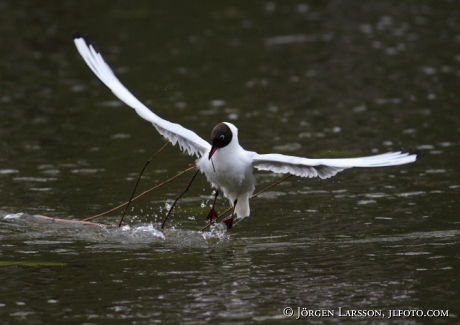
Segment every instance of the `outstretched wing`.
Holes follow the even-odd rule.
[[[74,35],[74,42],[80,54],[89,67],[102,82],[122,101],[129,106],[135,109],[140,116],[154,125],[158,132],[166,138],[174,145],[178,143],[181,149],[187,152],[191,155],[203,156],[212,147],[209,143],[200,137],[194,132],[185,128],[178,124],[167,121],[159,117],[151,111],[143,104],[126,88],[122,84],[115,75],[95,46],[87,36],[83,37],[77,31]]]
[[[414,162],[419,156],[419,152],[415,150],[407,150],[403,151],[391,152],[388,153],[365,157],[336,159],[311,159],[279,154],[255,154],[253,157],[253,166],[260,170],[266,170],[278,173],[289,173],[297,176],[310,178],[315,177],[319,177],[322,179],[329,178],[346,169],[354,167],[379,167],[400,165]]]

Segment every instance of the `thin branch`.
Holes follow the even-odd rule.
[[[146,162],[139,175],[136,183],[133,189],[132,193],[124,211],[121,217],[118,227],[121,227],[124,218],[133,199],[136,190],[140,181],[142,175],[152,160],[160,153],[161,153],[170,142],[171,141],[167,141],[150,159]]]
[[[186,189],[177,197],[172,205],[169,210],[161,225],[161,229],[164,229],[164,226],[166,222],[169,218],[172,211],[175,206],[180,198],[188,191],[190,187],[193,182],[199,171],[199,169],[197,169],[197,170],[193,176]]]
[[[275,186],[279,184],[284,181],[293,176],[292,174],[289,174],[276,182],[265,188],[252,196],[250,199],[254,198],[270,189]]]
[[[165,181],[143,192],[132,199],[131,201],[134,201],[138,199],[144,195],[153,191],[172,181],[183,174],[197,167],[194,165],[182,171],[176,175]],[[124,203],[107,211],[97,215],[84,219],[82,220],[85,221],[89,221],[108,214],[111,212],[115,211],[127,205],[129,203],[127,202]]]

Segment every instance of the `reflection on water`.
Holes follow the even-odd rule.
[[[282,1],[193,4],[180,0],[175,6],[165,3],[96,1],[89,7],[84,3],[65,0],[37,6],[31,2],[0,1],[1,74],[0,113],[0,276],[3,294],[0,298],[1,324],[134,324],[279,323],[287,320],[282,312],[284,307],[334,310],[337,315],[338,308],[384,310],[449,310],[449,318],[402,317],[391,320],[395,324],[459,324],[459,203],[460,61],[458,3],[454,1],[321,2],[293,3]],[[251,201],[251,215],[228,232],[221,225],[200,233],[213,197],[211,188],[200,174],[176,208],[162,233],[158,229],[168,207],[191,179],[188,173],[132,204],[123,227],[89,227],[27,222],[18,218],[20,213],[81,220],[127,201],[143,164],[165,143],[152,127],[116,99],[90,72],[75,50],[70,34],[77,29],[92,34],[122,82],[161,117],[182,124],[207,140],[214,124],[226,119],[238,126],[242,147],[262,153],[277,152],[300,156],[333,158],[366,155],[411,147],[422,150],[425,156],[415,164],[390,168],[348,170],[329,180],[291,178]],[[170,146],[150,164],[140,183],[141,192],[185,170],[194,160]],[[328,318],[315,317],[305,321],[318,323],[357,324],[383,324],[387,319],[336,317]],[[278,180],[281,175],[257,173],[258,190]],[[103,223],[116,224],[122,214],[118,211],[99,220]],[[217,201],[220,213],[227,208],[226,200]]]

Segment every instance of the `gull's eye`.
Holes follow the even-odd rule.
[[[225,138],[225,136],[224,135],[220,135],[219,139],[224,140]]]

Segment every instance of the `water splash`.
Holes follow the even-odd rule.
[[[56,219],[39,216],[34,216],[23,213],[8,214],[0,213],[0,219],[8,223],[6,228],[10,228],[8,232],[8,237],[19,239],[20,236],[23,242],[28,240],[32,244],[36,244],[45,242],[50,243],[62,242],[63,241],[70,242],[83,240],[88,244],[94,244],[98,245],[129,249],[141,245],[159,244],[177,247],[206,247],[210,245],[215,245],[225,241],[229,236],[224,225],[219,223],[212,226],[208,232],[204,232],[193,230],[181,230],[174,227],[161,231],[156,223],[126,225],[120,228],[113,225],[101,225],[90,223],[87,224],[81,223],[77,220],[66,220],[67,222],[58,222],[63,219]]]
[[[157,237],[161,239],[165,240],[166,238],[163,232],[155,228],[153,224],[151,223],[148,225],[144,225],[133,227],[128,226],[123,226],[121,229],[122,231],[131,232],[131,234],[135,236],[138,235],[150,235],[154,237]]]

